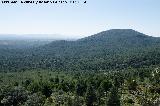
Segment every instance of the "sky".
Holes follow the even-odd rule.
[[[160,36],[160,0],[88,0],[84,3],[85,0],[76,0],[80,3],[76,3],[50,4],[52,3],[46,4],[20,4],[20,0],[15,4],[2,4],[2,0],[0,2],[0,34],[18,34],[24,36],[26,36],[21,34],[41,34],[40,36],[44,34],[56,34],[62,37],[65,36],[75,38],[83,37],[92,35],[97,33],[103,31],[111,29],[133,29],[151,36]],[[53,0],[51,1],[57,1]],[[71,1],[67,0],[65,1]]]

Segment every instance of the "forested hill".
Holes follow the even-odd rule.
[[[151,37],[133,30],[131,29],[112,29],[114,30],[110,30],[99,33],[85,38],[80,39],[76,41],[59,41],[53,42],[39,49],[51,52],[54,54],[61,56],[65,55],[66,56],[72,57],[72,55],[74,55],[73,58],[78,57],[82,55],[86,57],[94,56],[91,54],[97,55],[101,54],[105,54],[107,52],[111,52],[109,51],[115,52],[124,51],[122,50],[131,49],[144,48],[151,47],[155,47],[159,46],[160,42],[160,38]]]
[[[104,44],[110,48],[119,47],[123,47],[127,48],[141,46],[141,47],[154,45],[155,44],[160,43],[160,38],[158,38],[152,37],[136,31],[131,29],[111,29],[113,30],[104,31],[100,33],[96,34],[92,36],[87,37],[79,40],[80,41],[86,42],[90,42],[94,43],[99,44],[103,43]]]
[[[49,69],[72,70],[98,70],[117,69],[121,69],[129,67],[139,68],[139,67],[155,65],[159,65],[160,61],[160,38],[158,37],[152,37],[139,32],[135,31],[131,29],[111,29],[113,30],[104,31],[100,33],[84,38],[74,41],[54,41],[51,43],[38,47],[34,49],[28,49],[24,51],[26,52],[20,51],[19,52],[24,52],[19,54],[18,54],[16,50],[16,54],[13,50],[12,54],[6,55],[3,54],[8,51],[6,51],[0,54],[1,56],[0,57],[1,61],[0,62],[0,66],[1,70],[13,70],[29,68],[45,68]]]

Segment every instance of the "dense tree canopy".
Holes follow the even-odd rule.
[[[36,46],[31,46],[27,47],[23,45],[19,46],[4,46],[0,45],[0,106],[121,106],[160,106],[160,38],[151,37],[133,30],[121,30],[117,29],[102,32],[89,37],[84,38],[74,41],[54,41],[47,44]]]

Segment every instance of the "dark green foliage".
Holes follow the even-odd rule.
[[[76,86],[76,92],[78,96],[84,96],[85,91],[86,93],[87,86],[84,81],[81,80],[80,82],[79,80]]]
[[[39,83],[35,82],[31,84],[28,88],[31,92],[35,93],[41,90],[41,85]]]
[[[1,101],[2,104],[9,106],[14,105],[12,106],[17,106],[18,104],[22,104],[27,100],[28,96],[28,92],[27,91],[26,92],[24,88],[20,87],[16,87],[10,91],[8,91],[8,93],[4,95],[4,97]]]
[[[57,75],[55,79],[55,84],[58,84],[59,83],[59,79]]]
[[[104,94],[104,92],[108,92],[112,87],[112,82],[105,80],[103,82],[102,80],[100,87],[99,88],[99,92],[102,94]]]
[[[152,93],[156,93],[160,95],[160,86],[156,86],[151,88],[150,89],[151,94]]]
[[[19,85],[18,82],[14,82],[14,86],[18,86]]]
[[[25,102],[25,106],[43,106],[43,105],[45,101],[45,97],[40,93],[35,93],[29,96],[27,101]]]
[[[138,85],[136,81],[137,80],[133,80],[129,81],[128,89],[131,90],[136,90]]]
[[[42,88],[42,94],[46,96],[46,98],[51,96],[52,92],[52,90],[50,86],[46,84],[47,85],[43,85]]]
[[[23,83],[24,87],[26,87],[30,85],[32,81],[30,79],[26,79]]]
[[[118,92],[118,88],[114,87],[111,89],[111,95],[110,93],[109,99],[107,105],[110,106],[120,106],[120,97]]]
[[[94,104],[95,102],[96,104],[97,96],[96,98],[96,93],[94,87],[91,85],[89,85],[86,93],[86,105],[89,106],[93,106]]]
[[[67,82],[63,82],[59,85],[59,89],[61,89],[66,92],[70,91],[69,90],[69,84]]]
[[[126,100],[125,102],[130,104],[134,104],[134,101],[131,99]]]

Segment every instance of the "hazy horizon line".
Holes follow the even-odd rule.
[[[137,31],[139,30],[129,28],[127,29],[128,28],[122,29],[124,28],[117,28],[119,29],[116,28],[114,29],[109,29],[97,32],[98,33],[94,33],[87,35],[76,35],[70,34],[72,35],[67,34],[63,34],[57,33],[53,34],[55,33],[51,34],[47,33],[30,33],[26,34],[28,33],[20,34],[16,34],[12,33],[14,34],[10,33],[0,33],[0,39],[1,38],[5,38],[5,36],[1,36],[2,35],[8,35],[8,37],[20,37],[21,40],[21,38],[36,39],[81,39],[82,38],[91,36],[105,31],[114,30],[133,30],[144,34],[149,36],[156,37],[160,37],[160,36],[153,35],[147,34],[143,32]],[[28,36],[20,36],[22,35],[30,35]],[[49,35],[47,36],[42,36],[44,35]],[[32,35],[34,36],[31,36]],[[39,35],[41,36],[38,36]]]

